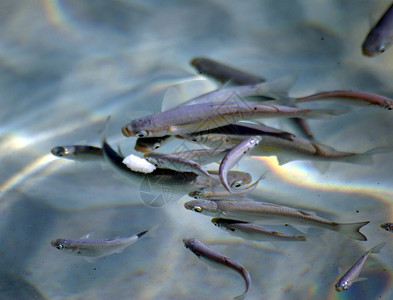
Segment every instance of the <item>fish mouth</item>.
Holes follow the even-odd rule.
[[[136,144],[134,148],[137,151],[148,154],[152,152],[150,148],[149,147]],[[123,130],[122,128],[123,135],[125,135],[123,131]]]
[[[123,135],[126,137],[128,137],[132,136],[132,133],[128,127],[129,126],[123,126],[121,130]]]
[[[369,57],[373,57],[377,55],[379,53],[371,50],[366,49],[362,49],[362,54]]]

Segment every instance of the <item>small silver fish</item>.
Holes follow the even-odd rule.
[[[251,223],[242,221],[228,219],[218,218],[213,218],[211,221],[214,225],[228,232],[232,235],[240,237],[244,239],[255,241],[261,241],[265,242],[268,241],[272,242],[283,241],[305,241],[307,237],[303,236],[299,236],[287,235],[280,232],[269,230]]]
[[[380,227],[386,230],[386,231],[393,232],[393,223],[383,223],[385,224],[381,224]]]
[[[266,81],[264,78],[257,75],[250,74],[219,62],[208,58],[201,57],[197,57],[192,59],[190,63],[199,73],[206,76],[211,77],[221,83],[224,84],[229,82],[235,85],[244,85],[255,84]]]
[[[295,98],[297,103],[310,102],[308,101],[330,98],[338,98],[351,99],[359,102],[367,103],[371,105],[376,105],[384,108],[389,110],[393,110],[393,100],[378,94],[360,91],[352,90],[337,90],[333,91],[322,92],[318,93],[307,96]]]
[[[222,160],[219,169],[219,173],[221,182],[226,189],[231,193],[231,189],[227,181],[227,174],[230,169],[247,153],[257,146],[261,140],[261,136],[253,136],[248,138],[247,138],[241,142],[236,146],[229,151]]]
[[[217,199],[213,201],[200,199],[187,202],[184,205],[186,209],[209,216],[227,218],[250,222],[254,222],[258,221],[267,224],[282,224],[286,223],[313,226],[332,230],[354,239],[363,241],[367,240],[366,236],[359,232],[359,229],[369,223],[369,221],[354,223],[337,223],[300,210],[289,207],[267,203],[244,200],[240,201],[233,200]]]
[[[245,282],[246,287],[244,293],[234,298],[237,299],[243,299],[248,291],[250,287],[251,283],[251,279],[250,275],[246,269],[240,264],[229,257],[214,251],[195,238],[191,238],[187,239],[183,239],[186,248],[191,250],[198,258],[203,258],[212,263],[222,265],[230,268],[234,270],[240,274],[243,278]]]
[[[98,147],[86,145],[73,145],[69,146],[58,146],[51,149],[51,153],[56,156],[62,158],[73,160],[84,161],[92,161],[101,160],[103,156],[102,149]]]
[[[375,246],[361,256],[359,260],[341,277],[335,285],[335,288],[337,292],[341,292],[346,290],[355,282],[364,280],[364,278],[358,278],[359,275],[366,261],[366,260],[371,253],[378,253],[380,250],[385,244],[385,242],[384,242]]]
[[[209,173],[199,164],[191,160],[180,157],[175,154],[155,153],[150,153],[145,155],[145,159],[157,167],[162,168],[166,168],[178,171],[185,171],[192,172],[198,175],[202,176],[211,177]]]
[[[62,238],[51,241],[51,245],[57,249],[62,250],[66,253],[70,254],[96,258],[122,252],[124,249],[133,244],[142,236],[148,232],[144,231],[130,237],[125,238],[105,239],[91,239],[87,238],[75,239],[64,239]]]
[[[327,116],[341,114],[347,112],[346,110],[338,110],[324,109],[318,110],[297,108],[285,106],[273,105],[269,105],[258,103],[240,101],[242,102],[232,102],[201,104],[183,106],[134,120],[122,127],[122,134],[127,137],[135,136],[140,137],[155,137],[169,135],[179,135],[206,130],[234,123],[238,121],[264,118],[291,117],[318,118],[323,118]]]
[[[393,3],[386,11],[379,21],[377,23],[370,31],[362,45],[362,51],[363,55],[371,57],[378,55],[386,51],[386,50],[391,44],[393,40]]]

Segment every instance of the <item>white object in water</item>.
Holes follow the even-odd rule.
[[[123,159],[123,164],[124,164],[133,171],[145,173],[149,173],[153,172],[156,168],[156,167],[145,159],[131,154]]]

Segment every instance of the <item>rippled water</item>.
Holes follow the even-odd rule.
[[[113,1],[7,0],[0,3],[0,88],[1,92],[0,129],[0,188],[1,232],[0,299],[229,299],[241,292],[244,285],[238,274],[209,268],[182,245],[182,238],[196,237],[244,265],[251,274],[253,284],[246,299],[392,299],[392,234],[379,228],[380,223],[393,222],[393,162],[391,153],[376,156],[372,166],[331,163],[327,171],[321,175],[311,162],[293,162],[280,167],[274,158],[244,159],[237,168],[249,172],[256,178],[265,170],[271,170],[253,193],[253,198],[291,206],[314,212],[323,217],[342,222],[371,221],[362,231],[368,238],[367,242],[354,241],[330,231],[310,242],[279,245],[247,242],[233,237],[213,226],[208,218],[184,209],[183,204],[190,199],[187,195],[160,208],[145,205],[141,190],[143,181],[122,179],[109,167],[96,162],[74,162],[57,159],[49,151],[56,145],[79,144],[100,145],[100,135],[107,117],[112,116],[107,133],[109,143],[128,154],[133,151],[135,139],[122,137],[120,127],[134,118],[159,111],[167,88],[174,85],[185,99],[215,88],[214,84],[196,75],[188,63],[194,56],[208,56],[271,79],[290,74],[299,76],[290,94],[296,97],[328,89],[360,89],[392,97],[393,49],[374,59],[361,56],[360,45],[371,26],[390,1],[223,1]],[[362,152],[377,146],[393,145],[392,127],[393,120],[391,111],[369,107],[355,108],[351,113],[328,120],[309,121],[319,141],[340,150]],[[78,256],[67,255],[50,246],[50,241],[58,237],[77,238],[92,232],[97,239],[131,235],[150,228],[151,233],[121,253],[105,257],[91,264]],[[339,267],[347,269],[367,250],[381,241],[388,242],[379,255],[370,256],[361,276],[369,279],[353,285],[347,292],[339,294],[334,289]],[[180,145],[171,144],[162,149],[171,151]],[[271,125],[282,126],[283,122],[271,121]]]

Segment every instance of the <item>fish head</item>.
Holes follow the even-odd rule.
[[[51,245],[56,248],[60,250],[66,250],[70,245],[71,244],[67,241],[69,240],[63,239],[57,239],[52,241],[51,240]]]
[[[125,137],[129,137],[134,136],[141,138],[147,137],[152,135],[152,130],[151,132],[152,127],[152,123],[150,116],[134,120],[122,127],[122,132]]]
[[[197,199],[203,198],[204,192],[202,191],[194,191],[192,192],[191,192],[188,194],[189,196],[194,198]]]
[[[164,162],[158,157],[154,156],[154,157],[149,154],[147,155],[145,155],[145,159],[152,164],[157,167],[159,167],[163,166]]]
[[[347,280],[341,280],[337,282],[335,286],[335,290],[338,292],[341,292],[347,290],[349,288],[350,284]]]
[[[199,199],[201,200],[195,200],[189,201],[184,204],[184,207],[189,210],[191,210],[195,212],[204,214],[209,215],[215,215],[218,211],[218,207],[216,201],[206,200]]]
[[[362,51],[363,55],[371,57],[376,56],[385,52],[386,48],[386,41],[384,41],[384,37],[379,34],[375,33],[368,36],[362,46]]]
[[[53,148],[52,147],[51,152],[52,154],[58,157],[61,157],[74,154],[74,147],[70,146],[58,146]]]

